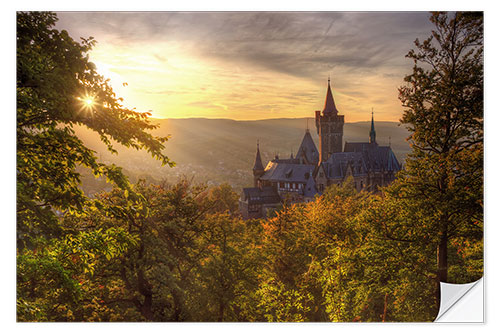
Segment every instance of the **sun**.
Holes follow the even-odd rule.
[[[87,94],[77,98],[79,100],[82,105],[82,109],[89,109],[87,110],[93,109],[96,105],[95,97]]]
[[[94,100],[93,97],[85,97],[84,99],[83,97],[83,103],[86,105],[84,106],[90,107],[94,104]]]

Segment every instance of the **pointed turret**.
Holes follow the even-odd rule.
[[[261,158],[259,147],[259,142],[257,142],[257,149],[255,161],[253,169],[255,171],[265,170],[264,169]]]
[[[265,173],[261,158],[259,147],[259,143],[257,140],[257,149],[255,161],[253,169],[254,181],[254,187],[258,187],[259,183],[259,178]]]
[[[369,142],[372,143],[376,143],[376,132],[374,126],[373,108],[372,107],[372,112],[371,127],[369,135]]]
[[[296,154],[296,158],[301,158],[303,164],[312,164],[317,165],[319,158],[319,153],[314,142],[309,130],[307,128],[301,144]]]
[[[307,181],[304,188],[303,192],[304,196],[306,199],[306,201],[311,201],[313,200],[315,195],[318,194],[318,193],[312,172],[312,170],[307,177]]]
[[[335,115],[339,114],[338,113],[338,111],[336,108],[331,89],[330,84],[330,78],[328,78],[328,85],[327,92],[324,109],[323,110],[323,114],[328,114],[332,113]]]

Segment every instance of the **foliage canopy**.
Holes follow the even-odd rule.
[[[436,28],[424,42],[415,41],[416,50],[411,50],[407,56],[414,61],[413,73],[405,77],[407,85],[400,88],[400,99],[405,109],[401,122],[407,126],[411,133],[410,140],[413,150],[406,160],[405,170],[388,192],[403,203],[403,209],[411,212],[417,219],[412,223],[405,223],[405,228],[428,234],[426,239],[436,247],[438,259],[436,277],[437,282],[448,282],[448,247],[451,241],[466,238],[482,243],[483,205],[483,14],[474,12],[457,12],[453,14],[437,12],[430,17]]]
[[[43,12],[18,12],[17,17],[17,194],[18,244],[22,247],[37,237],[60,235],[57,214],[72,213],[82,214],[88,199],[79,188],[80,176],[75,167],[80,165],[91,169],[95,176],[103,175],[122,188],[129,188],[128,182],[117,166],[99,163],[94,153],[84,145],[71,128],[75,125],[83,125],[97,132],[112,152],[114,143],[138,149],[145,149],[165,164],[173,164],[162,152],[165,137],[155,137],[147,132],[156,127],[147,120],[150,114],[127,109],[115,95],[108,81],[98,73],[94,64],[90,62],[88,54],[95,42],[92,37],[76,42],[64,31],[59,31],[53,28],[57,19],[55,13]],[[85,100],[91,98],[92,104],[86,104]]]

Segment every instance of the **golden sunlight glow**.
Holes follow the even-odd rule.
[[[87,95],[87,96],[82,97],[78,98],[83,104],[83,107],[88,108],[92,108],[95,104],[95,98]]]
[[[124,107],[142,112],[151,112],[153,118],[224,118],[243,120],[314,117],[316,110],[323,110],[329,76],[336,106],[347,122],[370,121],[373,107],[376,121],[399,121],[403,110],[397,89],[405,84],[404,78],[411,69],[411,62],[404,56],[412,46],[412,41],[431,27],[426,13],[377,14],[347,13],[289,13],[180,13],[60,12],[57,28],[67,30],[76,41],[81,36],[94,36],[98,42],[89,53],[90,60],[96,67],[97,72],[105,78]],[[102,99],[84,102],[83,91],[79,103],[84,108],[106,107]]]
[[[286,74],[278,73],[257,67],[243,69],[239,65],[186,52],[176,43],[159,43],[146,47],[140,43],[116,46],[110,43],[101,43],[92,52],[92,58],[99,72],[109,79],[116,95],[124,98],[124,106],[143,111],[152,109],[152,116],[156,118],[188,118],[192,117],[215,118],[229,118],[239,120],[250,120],[272,118],[287,118],[314,117],[314,110],[321,110],[325,100],[328,73],[314,81],[292,77]],[[336,104],[342,114],[346,115],[346,122],[361,121],[369,121],[371,117],[371,107],[375,108],[377,121],[398,121],[401,109],[396,90],[400,78],[385,77],[380,74],[367,74],[351,83],[352,76],[338,69],[333,77],[332,89]],[[85,106],[89,108],[96,104],[85,96]],[[144,53],[144,49],[148,49],[149,53]]]
[[[92,106],[92,105],[94,102],[93,98],[88,97],[84,99],[84,103],[88,106]]]

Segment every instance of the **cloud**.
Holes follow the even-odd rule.
[[[158,54],[154,54],[154,57],[161,62],[165,63],[167,62],[167,58],[164,56],[162,56]]]
[[[199,108],[212,109],[212,108],[225,110],[226,111],[228,110],[228,106],[220,103],[215,103],[204,101],[194,101],[196,102],[191,102],[186,105],[191,106]]]
[[[125,12],[58,12],[60,20],[56,27],[67,30],[73,38],[93,36],[99,43],[91,54],[109,66],[109,72],[120,74],[130,85],[127,92],[133,104],[171,116],[177,112],[183,115],[196,108],[221,117],[252,119],[267,117],[266,113],[271,111],[280,116],[304,116],[321,107],[324,102],[327,75],[331,75],[336,105],[352,115],[366,112],[372,107],[394,111],[394,119],[399,119],[400,103],[397,97],[397,88],[411,68],[411,62],[404,57],[412,47],[415,39],[428,37],[432,28],[426,12]]]
[[[170,90],[166,89],[164,90],[160,90],[146,89],[148,90],[142,89],[135,89],[139,92],[141,92],[145,94],[158,95],[175,95],[184,94],[188,94],[192,93],[188,91],[176,90]]]
[[[108,43],[125,44],[134,43],[151,44],[159,42],[183,41],[186,51],[205,57],[212,57],[222,61],[240,64],[251,67],[257,67],[293,76],[312,79],[335,68],[341,67],[347,70],[362,70],[378,68],[396,62],[400,65],[402,56],[408,51],[412,41],[422,32],[429,31],[428,14],[421,12],[390,12],[382,13],[315,12],[295,13],[267,12],[145,12],[133,13],[105,12],[79,13],[65,12],[59,14],[60,20],[59,25],[78,34],[92,33],[97,40],[104,39]],[[166,57],[158,54],[153,54],[159,61],[166,61]]]

